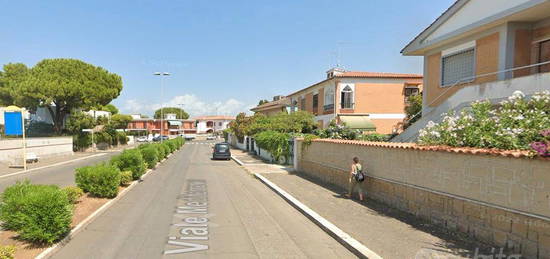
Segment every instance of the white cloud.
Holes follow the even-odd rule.
[[[245,112],[250,113],[249,109],[255,106],[253,105],[247,105],[235,99],[231,98],[222,102],[219,101],[213,102],[204,101],[200,99],[195,95],[191,95],[187,94],[187,95],[176,96],[164,104],[164,107],[182,107],[191,117],[207,115],[236,115],[241,112]],[[126,101],[123,107],[124,112],[129,113],[153,114],[155,110],[161,107],[161,103],[149,104],[133,99]]]

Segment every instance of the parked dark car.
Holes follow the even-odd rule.
[[[213,149],[213,157],[211,157],[215,160],[217,159],[221,159],[230,160],[231,158],[230,145],[227,143],[216,143]]]
[[[161,141],[161,137],[164,142],[164,140],[168,140],[169,138],[168,136],[164,135],[162,136],[158,136],[153,138],[153,141],[156,142]]]

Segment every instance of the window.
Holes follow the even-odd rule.
[[[315,94],[314,93],[312,102],[313,106],[313,110],[316,111],[318,108],[318,94]]]
[[[441,86],[450,86],[460,82],[461,83],[473,81],[474,72],[475,68],[475,52],[473,48],[462,51],[442,57],[442,67]]]
[[[347,86],[342,90],[341,95],[341,108],[346,109],[353,109],[353,91],[350,86]]]
[[[301,97],[300,102],[300,110],[306,110],[306,102],[304,97]]]
[[[294,112],[298,110],[298,102],[295,100],[293,100],[291,110],[291,112]]]
[[[330,88],[326,88],[324,92],[324,104],[327,105],[334,104],[334,88],[332,87],[328,87]]]
[[[218,122],[218,126],[221,127],[222,126],[222,122]]]
[[[550,39],[539,43],[538,63],[546,62],[550,61]],[[541,65],[538,70],[539,73],[550,72],[550,64],[545,64],[547,65]]]
[[[411,96],[418,95],[419,93],[419,89],[415,87],[408,87],[406,88],[405,89],[405,98],[407,98]]]

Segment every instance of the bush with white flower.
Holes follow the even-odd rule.
[[[442,121],[436,124],[430,121],[426,127],[420,131],[419,144],[426,145],[445,145],[457,147],[472,147],[505,149],[509,150],[516,149],[529,150],[532,142],[540,142],[543,138],[540,132],[550,128],[550,91],[545,91],[535,94],[530,98],[526,98],[522,92],[516,91],[511,97],[495,106],[488,101],[480,101],[472,103],[471,109],[464,109],[458,114],[451,112],[443,115]]]

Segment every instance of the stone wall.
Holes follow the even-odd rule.
[[[46,137],[44,138],[27,138],[26,141],[27,146],[26,153],[33,153],[41,158],[45,158],[53,156],[66,155],[73,155],[73,141],[72,137]],[[10,164],[8,165],[17,164],[21,164],[20,160],[22,161],[23,154],[22,147],[22,139],[5,139],[0,141],[0,163]]]
[[[479,154],[473,149],[468,152],[461,148],[462,153],[452,150],[430,151],[412,144],[387,144],[347,141],[319,140],[304,148],[299,140],[296,170],[341,188],[347,188],[350,163],[354,156],[360,157],[368,176],[363,188],[369,197],[433,222],[450,229],[463,232],[482,241],[502,247],[531,258],[547,258],[542,255],[550,255],[550,159],[530,159],[521,154],[519,158],[504,156],[498,153],[493,155]]]

